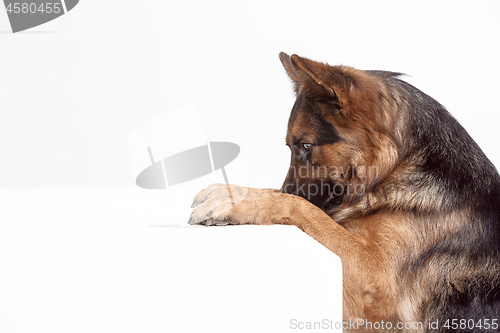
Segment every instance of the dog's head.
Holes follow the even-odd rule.
[[[329,214],[343,203],[352,203],[364,196],[393,169],[400,157],[401,143],[401,131],[399,117],[393,104],[393,97],[388,90],[385,77],[396,76],[391,73],[381,73],[363,71],[344,66],[331,66],[294,55],[290,56],[281,52],[280,59],[293,82],[297,99],[292,109],[287,129],[286,142],[291,151],[291,165],[281,191],[285,193],[300,195]]]

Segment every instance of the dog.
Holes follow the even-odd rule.
[[[189,223],[206,225],[251,224],[265,225],[280,224],[296,226],[340,257],[343,265],[343,321],[361,320],[387,324],[376,331],[432,331],[481,332],[498,329],[500,318],[500,176],[493,165],[463,127],[435,100],[401,79],[402,74],[385,71],[360,70],[345,66],[332,66],[295,55],[280,54],[280,60],[293,82],[296,98],[287,127],[286,142],[291,151],[291,164],[282,188],[278,190],[263,190],[215,183],[195,195]],[[375,331],[373,327],[362,327],[363,331]],[[419,323],[417,327],[408,327],[407,323]]]

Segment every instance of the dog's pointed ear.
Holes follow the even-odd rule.
[[[327,65],[322,64],[308,59],[306,58],[302,58],[295,54],[290,57],[292,63],[303,71],[318,84],[327,90],[331,94],[335,95],[335,91],[328,85],[326,81],[322,78],[328,71]]]
[[[282,52],[280,55],[280,59],[289,75],[295,83],[296,94],[307,79],[313,79],[316,83],[324,88],[329,94],[338,99],[340,106],[346,105],[348,100],[348,93],[352,85],[350,78],[343,75],[337,71],[334,71],[332,67],[326,64],[321,63],[305,58],[300,57],[294,53],[291,57]]]
[[[286,71],[289,76],[294,82],[297,86],[298,85],[303,81],[304,77],[303,73],[301,73],[302,71],[297,66],[292,63],[291,57],[287,54],[283,52],[282,51],[279,55],[280,60],[282,63]]]

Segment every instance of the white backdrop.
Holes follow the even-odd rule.
[[[409,1],[313,1],[306,4],[302,1],[117,1],[82,0],[71,12],[49,23],[18,34],[10,33],[6,12],[0,9],[0,188],[23,187],[115,186],[134,185],[128,148],[128,137],[132,130],[151,118],[187,105],[197,105],[207,141],[232,141],[241,146],[241,154],[227,169],[230,182],[251,186],[280,187],[289,162],[289,153],[284,143],[287,119],[294,100],[289,80],[278,59],[280,50],[335,64],[351,65],[363,69],[383,69],[408,73],[407,80],[435,98],[449,109],[468,130],[496,165],[500,166],[500,154],[498,150],[497,123],[500,106],[498,99],[500,68],[499,60],[500,6],[498,1],[459,2]],[[222,181],[222,176],[217,175],[202,182]]]

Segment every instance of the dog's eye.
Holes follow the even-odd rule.
[[[309,143],[302,143],[302,145],[305,151],[309,151],[311,148],[311,144]]]

